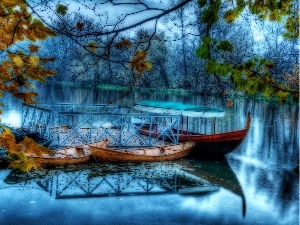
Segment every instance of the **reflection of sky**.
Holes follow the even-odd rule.
[[[22,116],[21,112],[18,110],[4,110],[4,111],[1,117],[1,121],[5,124],[10,125],[13,127],[19,127],[21,126]]]

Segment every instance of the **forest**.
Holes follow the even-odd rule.
[[[174,0],[170,1],[128,0],[77,1],[15,0],[2,0],[0,4],[1,8],[1,21],[0,50],[1,92],[9,92],[29,103],[35,103],[36,90],[32,89],[37,81],[63,85],[72,85],[93,86],[101,88],[117,88],[131,91],[135,88],[158,89],[190,91],[201,94],[236,94],[248,96],[254,95],[275,98],[282,102],[288,100],[299,101],[299,69],[298,65],[299,37],[299,1],[285,0],[252,1],[236,0],[229,1],[215,0]]]

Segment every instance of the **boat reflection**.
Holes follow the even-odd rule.
[[[209,160],[193,160],[185,159],[169,162],[151,162],[136,164],[130,164],[126,163],[122,164],[103,163],[95,164],[84,164],[60,168],[40,170],[29,173],[23,173],[12,171],[4,180],[5,184],[21,186],[20,185],[29,186],[34,184],[46,191],[52,196],[57,199],[64,198],[74,198],[137,195],[149,195],[171,193],[175,193],[185,195],[201,196],[218,192],[221,188],[225,188],[238,195],[242,198],[243,216],[246,212],[246,205],[245,198],[238,180],[227,162],[225,158],[217,161]]]

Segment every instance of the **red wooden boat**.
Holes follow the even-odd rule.
[[[179,142],[194,141],[196,145],[190,155],[195,156],[219,157],[231,152],[239,146],[245,138],[248,132],[250,126],[251,120],[251,116],[250,112],[248,112],[246,125],[244,129],[236,130],[222,133],[206,134],[201,134],[187,131],[183,130],[179,130]],[[139,129],[139,133],[145,135],[150,135],[153,137],[158,137],[159,135],[158,129],[154,123],[150,130],[150,125],[145,124]],[[185,115],[188,116],[188,111],[184,110]],[[173,133],[177,133],[177,130],[173,129]],[[180,111],[179,109],[175,109],[176,112]],[[149,111],[150,106],[146,109]],[[189,111],[191,108],[189,104]],[[193,114],[194,117],[198,115]],[[196,113],[193,110],[192,113]],[[209,115],[205,117],[210,117]],[[161,102],[158,103],[162,104]]]

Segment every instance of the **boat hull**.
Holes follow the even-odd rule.
[[[187,141],[188,140],[195,141],[196,145],[193,152],[192,153],[193,156],[197,155],[202,156],[220,156],[220,157],[231,152],[237,148],[242,142],[247,134],[248,130],[244,129],[245,130],[241,130],[224,133],[208,135],[180,135],[179,138],[179,142]]]
[[[105,161],[114,162],[138,162],[161,161],[167,161],[176,160],[187,156],[191,151],[195,144],[194,142],[186,142],[180,145],[170,145],[162,147],[162,148],[158,147],[153,147],[141,149],[130,149],[132,150],[124,149],[112,149],[108,148],[98,147],[94,145],[89,145],[93,156],[97,162]],[[181,149],[178,149],[178,146],[181,146]],[[165,148],[162,152],[163,147]]]
[[[73,164],[86,163],[90,160],[91,156],[90,149],[88,145],[84,145],[84,146],[68,148],[59,150],[53,151],[53,155],[43,154],[44,155],[40,157],[30,153],[26,153],[26,157],[29,159],[33,160],[38,163],[42,166],[46,167],[51,166],[59,166]]]

